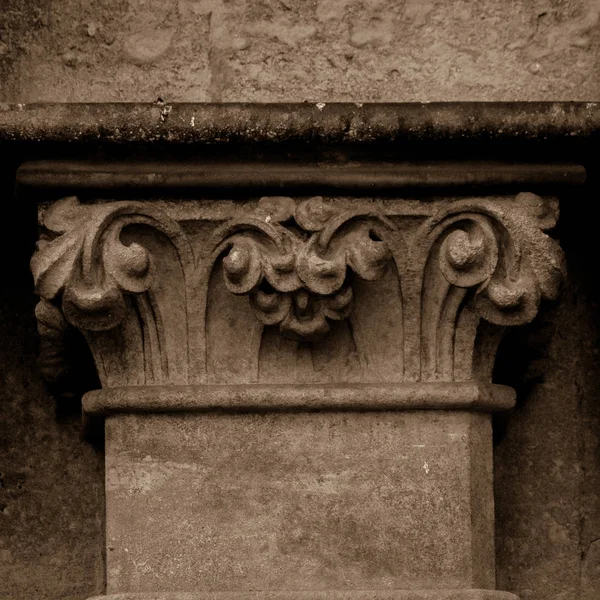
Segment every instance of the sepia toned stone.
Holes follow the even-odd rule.
[[[555,298],[564,266],[557,243],[543,232],[556,222],[556,201],[525,192],[513,197],[452,199],[411,206],[401,200],[358,199],[337,204],[334,198],[302,200],[262,198],[258,203],[239,203],[226,218],[216,220],[199,206],[192,222],[182,207],[125,201],[89,205],[69,196],[47,207],[40,218],[45,233],[31,262],[37,289],[44,302],[59,303],[66,321],[83,332],[93,352],[103,385],[279,382],[278,371],[297,383],[377,381],[445,381],[490,380],[494,352],[478,352],[478,346],[498,343],[502,328],[489,328],[531,322],[542,298]],[[301,354],[312,355],[312,367],[296,365]],[[323,339],[337,322],[324,346],[302,344]],[[200,233],[191,233],[191,222],[202,226]],[[315,357],[324,347],[326,355],[322,361]],[[275,330],[291,341],[279,340]],[[295,365],[289,373],[285,362]]]
[[[224,600],[256,600],[260,599],[269,600],[324,600],[328,599],[337,600],[515,600],[515,595],[510,593],[488,590],[436,590],[432,591],[416,590],[404,590],[382,591],[363,590],[356,592],[351,591],[323,592],[307,592],[303,591],[289,592],[241,592],[219,593],[172,593],[114,594],[92,598],[89,600]]]
[[[458,411],[328,412],[242,414],[114,415],[106,421],[107,566],[108,592],[294,590],[372,590],[446,588],[494,588],[494,569],[491,428],[489,415]]]
[[[388,598],[430,600],[510,600],[514,595],[496,591],[491,413],[513,407],[515,391],[491,383],[496,350],[507,328],[532,322],[544,301],[557,298],[565,268],[562,252],[550,234],[558,218],[558,199],[536,184],[558,177],[575,186],[585,174],[578,165],[527,165],[410,163],[346,165],[286,164],[272,158],[265,165],[169,162],[124,165],[115,163],[32,163],[21,168],[23,185],[70,190],[71,194],[39,201],[40,238],[31,265],[40,302],[37,308],[46,375],[60,381],[70,372],[67,336],[76,331],[90,347],[102,388],[84,396],[83,407],[90,427],[104,422],[106,459],[107,598],[140,600],[194,598]],[[160,121],[167,124],[178,111],[162,104]]]

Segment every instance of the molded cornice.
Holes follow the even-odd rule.
[[[523,102],[387,103],[383,104],[359,103],[217,104],[170,103],[159,101],[154,103],[77,104],[0,104],[0,142],[11,141],[94,144],[105,142],[119,144],[151,143],[223,145],[257,143],[272,145],[304,142],[312,145],[410,143],[418,142],[473,141],[479,144],[528,140],[550,142],[562,139],[585,140],[600,132],[600,102]]]

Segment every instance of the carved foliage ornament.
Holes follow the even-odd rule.
[[[555,299],[565,270],[564,257],[557,242],[543,232],[555,227],[558,215],[557,201],[545,201],[532,193],[520,193],[512,202],[500,203],[486,200],[456,202],[427,222],[423,231],[430,241],[426,246],[428,259],[437,256],[439,269],[450,286],[473,290],[472,309],[489,322],[501,325],[515,325],[529,322],[535,317],[541,299]]]
[[[285,336],[304,341],[318,340],[328,332],[331,321],[353,318],[351,311],[357,280],[375,281],[385,276],[391,264],[397,281],[398,322],[389,324],[403,341],[398,348],[409,348],[420,363],[408,362],[398,377],[441,379],[472,376],[469,354],[473,352],[480,317],[499,326],[531,322],[542,298],[555,298],[564,269],[563,257],[557,242],[543,232],[555,226],[557,203],[526,192],[511,198],[478,198],[432,203],[429,214],[404,216],[402,200],[382,205],[370,201],[328,202],[319,197],[299,202],[283,197],[262,198],[253,211],[240,210],[202,239],[190,237],[178,223],[150,202],[116,202],[82,205],[74,196],[55,202],[42,214],[42,236],[31,263],[37,291],[42,298],[38,311],[40,329],[55,345],[66,322],[85,332],[106,332],[129,320],[132,305],[137,303],[142,336],[149,335],[142,352],[155,352],[159,361],[169,346],[168,372],[188,373],[189,354],[179,352],[174,336],[200,336],[199,345],[206,344],[206,294],[210,294],[209,274],[221,264],[226,290],[235,295],[247,295],[254,313],[262,324],[277,327]],[[182,326],[170,319],[173,300],[180,305]],[[154,380],[172,381],[160,364],[154,368]],[[360,319],[382,319],[382,314],[362,315]],[[175,259],[182,277],[172,278]],[[361,332],[370,324],[360,321]],[[147,240],[162,239],[157,246]],[[179,333],[166,329],[175,326]]]
[[[329,330],[328,320],[342,320],[350,314],[353,293],[349,271],[368,281],[378,280],[384,273],[392,256],[388,244],[381,239],[382,229],[395,230],[394,225],[384,216],[359,210],[340,210],[316,197],[297,204],[290,197],[262,198],[254,215],[230,221],[218,234],[218,253],[224,253],[223,269],[226,286],[233,294],[248,295],[256,316],[265,325],[278,325],[282,334],[293,339],[312,341],[322,338]]]
[[[193,264],[192,250],[179,225],[150,204],[138,202],[121,202],[99,205],[81,205],[76,197],[68,197],[57,202],[44,214],[42,235],[31,263],[37,293],[46,301],[61,300],[62,311],[67,321],[83,330],[100,331],[112,329],[122,322],[126,311],[124,294],[139,294],[148,290],[153,283],[154,273],[152,260],[147,250],[136,242],[124,244],[121,237],[124,228],[130,225],[145,225],[165,235],[175,247],[182,264]]]

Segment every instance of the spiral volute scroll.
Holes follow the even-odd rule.
[[[553,226],[555,219],[546,215],[548,208],[541,198],[529,193],[522,193],[517,196],[511,206],[503,210],[485,201],[478,204],[466,202],[459,203],[439,219],[432,229],[431,236],[439,246],[439,268],[450,285],[473,290],[473,308],[486,320],[499,325],[515,325],[529,322],[536,316],[541,299],[555,299],[564,270],[564,260],[557,242],[543,231]]]
[[[50,208],[42,222],[45,233],[40,241],[31,262],[37,294],[49,302],[61,301],[63,314],[68,322],[82,330],[105,331],[114,328],[123,320],[125,312],[124,294],[142,294],[153,284],[154,274],[153,260],[146,248],[135,242],[126,245],[122,240],[123,230],[130,225],[146,225],[164,234],[174,243],[183,262],[192,262],[191,251],[178,225],[159,211],[141,203],[121,202],[105,205],[100,208],[82,204],[73,196],[59,201]]]

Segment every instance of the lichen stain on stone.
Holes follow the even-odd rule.
[[[123,45],[123,51],[127,59],[136,64],[144,64],[154,62],[163,55],[169,48],[172,42],[175,31],[174,29],[159,30],[149,29],[145,29],[127,37]]]

